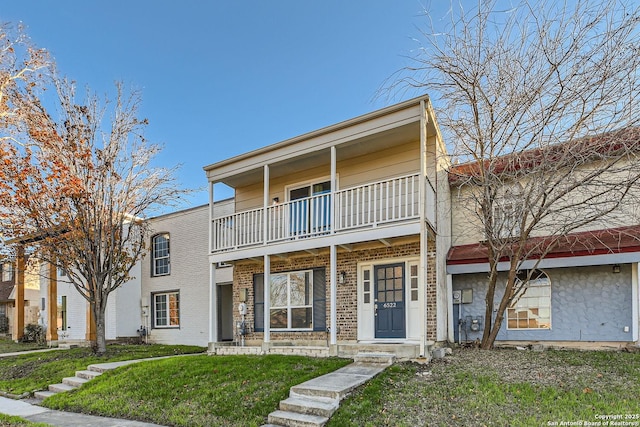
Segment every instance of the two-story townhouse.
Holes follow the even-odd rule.
[[[212,201],[216,184],[222,183],[234,190],[234,212],[219,216],[211,202],[209,261],[212,287],[217,285],[218,263],[233,264],[233,286],[230,294],[209,290],[212,331],[209,349],[213,352],[294,352],[321,355],[352,355],[360,351],[383,350],[407,357],[425,356],[432,345],[447,339],[447,308],[446,255],[450,236],[446,152],[429,100],[426,95],[206,166]],[[219,307],[233,307],[234,325],[242,336],[242,347],[230,348],[224,345],[220,330],[223,314]]]
[[[208,241],[209,205],[197,207],[170,213],[149,219],[151,230],[151,236],[148,244],[149,252],[141,262],[141,302],[136,309],[141,309],[143,329],[148,332],[147,339],[155,343],[197,345],[206,347],[210,340],[209,283]],[[235,340],[231,305],[216,307],[221,320],[216,326],[218,335],[222,341],[229,342]],[[226,300],[231,293],[232,271],[231,267],[220,264],[216,274],[217,284],[214,289],[218,294],[217,301]],[[219,215],[227,215],[233,213],[233,200],[224,200],[216,203],[215,210]]]
[[[613,348],[639,344],[640,316],[639,267],[640,255],[640,220],[637,195],[629,194],[626,201],[599,221],[592,222],[556,239],[544,233],[550,229],[543,224],[524,244],[532,248],[543,247],[553,241],[553,246],[543,258],[534,254],[520,262],[520,275],[530,274],[530,281],[506,311],[504,321],[497,336],[496,345],[525,345],[535,343],[556,347]],[[452,284],[452,324],[456,342],[468,342],[480,339],[483,333],[489,266],[483,226],[475,215],[468,214],[473,202],[470,192],[475,190],[464,177],[470,169],[470,164],[452,166],[450,173],[452,201],[452,246],[448,255],[447,268]],[[512,196],[507,202],[499,205],[503,210],[496,220],[516,227],[506,227],[511,234],[517,228],[517,217],[511,223],[508,216],[516,214],[518,209],[503,209],[521,201]],[[502,272],[498,282],[505,283],[510,261],[504,257],[498,265],[498,270]],[[497,287],[493,313],[495,319],[497,306],[505,291],[503,285]],[[614,183],[619,177],[613,173],[603,176],[599,184]],[[529,179],[526,161],[521,179]],[[569,206],[579,200],[575,196],[564,201]],[[634,136],[627,144],[638,146]],[[586,170],[593,167],[588,163],[580,167]],[[576,203],[583,209],[587,209],[585,203]],[[504,186],[512,186],[514,182],[505,182]],[[590,197],[588,187],[584,193]],[[591,143],[598,143],[597,137]]]

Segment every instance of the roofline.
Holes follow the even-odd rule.
[[[309,132],[272,144],[217,162],[203,167],[204,171],[208,172],[214,169],[228,165],[236,162],[298,143],[302,141],[310,139],[346,128],[375,119],[379,117],[417,105],[424,101],[430,105],[430,101],[428,95],[422,95],[390,106],[331,125]]]

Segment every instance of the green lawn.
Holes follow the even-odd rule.
[[[23,393],[46,389],[49,384],[59,383],[65,377],[74,376],[76,370],[84,370],[90,364],[179,354],[198,353],[203,352],[205,348],[193,346],[136,345],[114,345],[108,345],[107,354],[103,356],[95,356],[90,348],[77,348],[66,350],[57,350],[0,358],[0,390],[6,392],[18,395]]]
[[[337,369],[351,362],[345,359],[271,355],[263,356],[209,356],[204,355],[182,358],[173,358],[127,366],[105,374],[86,384],[76,391],[52,396],[44,401],[44,405],[51,408],[113,417],[134,419],[172,426],[259,426],[265,423],[267,415],[277,408],[279,401],[287,397],[290,387]]]
[[[47,348],[46,344],[28,343],[16,343],[9,337],[0,337],[0,354],[5,353],[19,352],[23,351]]]
[[[406,363],[394,365],[342,402],[340,407],[327,426],[412,426],[416,425],[441,426],[545,426],[563,422],[597,423],[602,415],[620,415],[640,426],[640,403],[640,353],[608,352],[549,351],[540,353],[528,351],[502,350],[489,351],[467,350],[426,365]]]

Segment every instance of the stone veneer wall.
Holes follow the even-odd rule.
[[[345,271],[346,275],[345,283],[337,286],[337,313],[338,341],[357,341],[357,268],[358,262],[419,256],[420,242],[416,242],[390,247],[384,247],[346,252],[338,252],[337,271]],[[252,329],[246,338],[251,341],[262,340],[263,333],[253,332],[254,316],[253,274],[263,273],[263,263],[237,263],[234,268],[234,283],[233,292],[234,306],[239,304],[240,289],[248,289],[248,295],[246,320]],[[314,256],[289,257],[283,261],[272,257],[271,268],[272,273],[321,267],[325,267],[326,287],[326,313],[327,325],[330,325],[330,290],[332,278],[329,269],[330,261],[328,252]],[[429,246],[426,294],[427,302],[427,339],[436,340],[436,293],[435,250],[435,246],[431,240]],[[291,332],[271,331],[271,341],[328,341],[328,332]],[[239,316],[234,310],[234,322],[239,321]]]

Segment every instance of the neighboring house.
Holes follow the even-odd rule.
[[[16,318],[17,314],[16,305],[16,281],[17,275],[15,271],[15,262],[6,258],[0,261],[0,333],[10,333],[13,339],[19,339],[17,327],[18,323]],[[38,323],[39,307],[39,283],[37,274],[33,267],[29,263],[24,275],[23,298],[24,302],[23,317],[23,326]]]
[[[320,355],[351,355],[357,352],[379,349],[408,357],[424,356],[432,346],[447,339],[447,309],[446,252],[450,245],[447,169],[449,164],[428,97],[411,100],[241,155],[205,167],[213,201],[215,184],[223,183],[235,191],[234,213],[220,216],[217,205],[211,205],[210,239],[209,243],[211,336],[210,349],[216,352],[266,352],[289,351]],[[232,289],[228,292],[217,288],[220,262],[234,265]],[[240,346],[228,347],[224,341],[229,335],[228,313],[220,307],[232,307],[234,334],[241,335]]]
[[[521,275],[534,268],[528,285],[506,312],[504,321],[496,340],[496,345],[539,343],[555,346],[598,347],[621,347],[631,344],[639,345],[640,315],[639,269],[640,257],[640,228],[636,202],[625,204],[602,221],[590,225],[562,237],[554,248],[542,259],[533,257],[521,264]],[[489,267],[486,247],[482,244],[483,234],[481,224],[475,223],[462,204],[468,204],[465,185],[461,185],[456,177],[464,173],[465,164],[451,168],[451,176],[453,245],[448,254],[448,272],[451,276],[453,293],[452,308],[452,338],[457,342],[474,341],[481,338],[485,320],[485,304]],[[532,247],[549,237],[540,232],[526,242]],[[496,308],[503,294],[500,283],[507,280],[503,272],[494,298]],[[501,262],[498,267],[501,272],[508,270],[508,262]]]
[[[209,285],[208,240],[209,206],[205,205],[152,218],[149,220],[152,231],[148,246],[150,251],[141,263],[142,302],[136,309],[142,308],[142,325],[148,333],[149,341],[157,343],[207,346],[210,340],[209,303]],[[234,337],[231,316],[234,307],[230,305],[216,307],[223,320],[218,326],[221,340],[232,341]],[[218,268],[217,281],[218,301],[223,301],[231,294],[232,268]],[[233,200],[227,200],[216,203],[216,213],[227,215],[233,212]]]
[[[0,333],[10,333],[11,331],[10,326],[12,323],[10,318],[11,310],[13,306],[13,300],[9,299],[14,286],[13,264],[9,261],[3,259],[0,263]]]
[[[51,269],[48,264],[41,266],[40,285],[41,308],[40,313],[40,323],[46,329],[48,343],[56,342],[60,344],[77,344],[82,345],[91,340],[95,339],[95,325],[91,320],[89,304],[66,278],[66,273],[60,269]],[[110,294],[106,311],[106,340],[126,339],[138,336],[138,329],[140,325],[141,271],[138,263],[131,272],[133,278]]]

